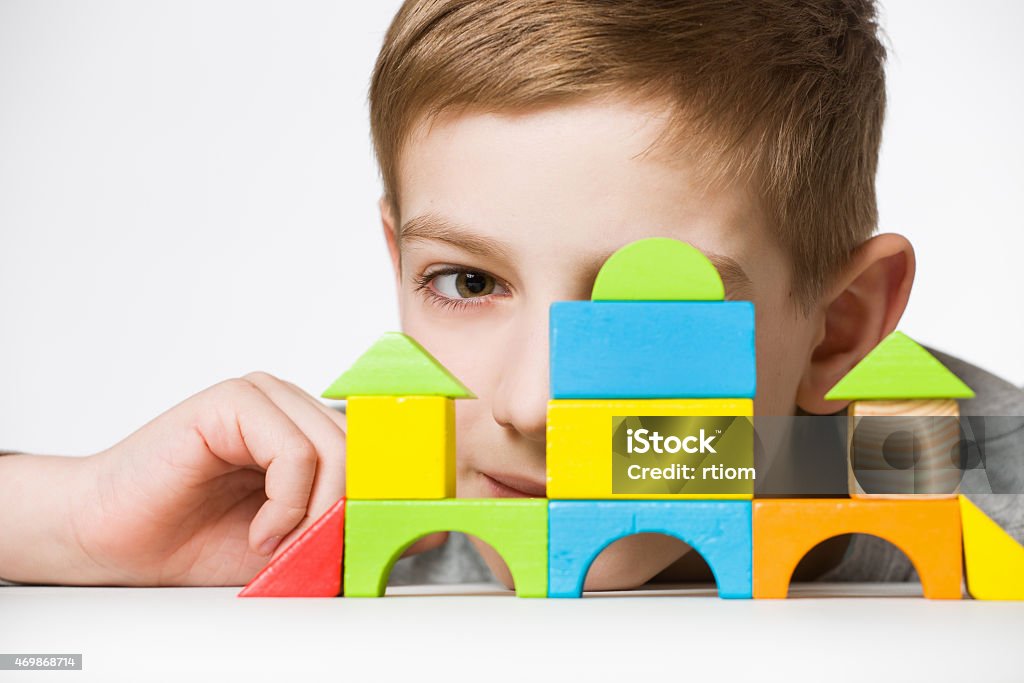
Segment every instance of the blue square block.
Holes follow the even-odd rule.
[[[623,537],[646,532],[663,533],[680,539],[701,555],[714,574],[720,597],[752,599],[752,503],[748,501],[553,501],[549,502],[549,562],[548,597],[577,598],[581,596],[587,571],[598,554],[611,543]]]
[[[609,302],[568,301],[553,303],[550,310],[550,395],[555,399],[624,398],[754,398],[756,386],[756,368],[754,311],[752,302]]]

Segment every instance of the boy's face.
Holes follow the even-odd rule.
[[[548,308],[553,301],[588,298],[596,274],[606,258],[621,246],[643,237],[666,236],[689,242],[710,256],[723,274],[727,298],[753,300],[756,308],[758,387],[755,409],[758,414],[792,414],[798,385],[814,344],[814,326],[798,312],[790,296],[790,262],[772,235],[755,194],[741,184],[706,188],[694,162],[683,152],[653,147],[669,111],[655,104],[639,105],[611,99],[558,106],[522,114],[452,114],[421,128],[403,148],[399,172],[401,228],[381,202],[386,232],[398,227],[398,243],[389,236],[394,256],[400,255],[399,300],[403,330],[418,340],[479,397],[457,404],[459,497],[545,495],[545,430],[548,389]]]

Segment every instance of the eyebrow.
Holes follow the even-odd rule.
[[[753,283],[740,264],[734,259],[728,256],[714,253],[706,253],[705,255],[718,271],[725,289],[727,299],[739,299],[750,298],[753,293]]]
[[[474,234],[434,214],[425,214],[413,218],[400,227],[398,237],[399,249],[405,241],[419,241],[432,240],[442,242],[478,256],[509,260],[512,250],[507,244],[499,240]]]
[[[425,214],[410,219],[400,227],[398,236],[399,248],[407,241],[439,241],[478,256],[509,260],[513,250],[506,243],[496,239],[478,235],[435,214]],[[737,299],[752,294],[753,288],[752,282],[740,264],[731,257],[715,253],[704,253],[719,272],[726,290],[727,298]],[[610,254],[608,254],[592,267],[587,269],[594,279],[601,266]]]

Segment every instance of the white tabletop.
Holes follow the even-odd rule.
[[[543,680],[754,680],[887,680],[1024,681],[1024,604],[920,599],[920,585],[817,584],[794,588],[794,598],[782,601],[719,600],[710,588],[589,595],[582,600],[518,599],[492,586],[437,586],[390,589],[386,599],[237,599],[235,588],[149,588],[0,587],[0,653],[82,653],[83,671],[0,671],[2,681],[224,680],[291,682],[306,674],[309,681],[418,680],[422,681]]]

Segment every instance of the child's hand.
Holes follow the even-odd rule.
[[[111,448],[88,459],[86,484],[72,503],[70,523],[75,544],[82,553],[77,576],[60,577],[59,582],[131,585],[238,585],[246,583],[268,561],[273,550],[287,544],[344,494],[345,416],[325,406],[295,386],[264,373],[253,373],[244,378],[225,381],[185,400]]]
[[[111,448],[95,457],[95,499],[83,501],[74,523],[76,535],[84,551],[118,583],[194,585],[233,585],[247,582],[269,559],[269,555],[311,524],[344,493],[345,416],[325,406],[295,386],[262,372],[220,383],[184,401]]]

